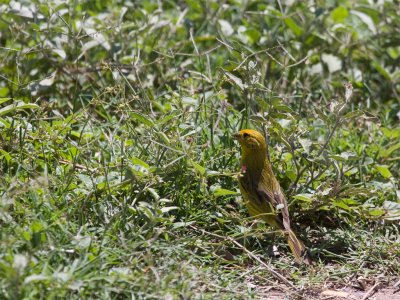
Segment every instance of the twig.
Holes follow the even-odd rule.
[[[368,291],[363,297],[361,300],[365,300],[369,298],[378,288],[381,284],[381,282],[377,282],[373,287],[372,286],[370,290],[368,290]]]
[[[189,31],[190,35],[190,39],[194,47],[196,55],[198,56],[199,55],[199,51],[196,44],[194,40],[193,34],[193,30],[192,29]]]
[[[400,287],[400,280],[399,280],[392,286],[395,288],[396,288]]]
[[[317,157],[321,156],[324,151],[327,147],[334,134],[338,128],[342,123],[345,120],[342,117],[344,113],[344,109],[347,105],[351,97],[353,92],[353,88],[351,83],[350,82],[345,84],[345,101],[341,107],[337,112],[336,119],[335,123],[333,127],[330,131],[325,142],[318,152],[319,153],[315,156]],[[303,174],[309,167],[306,164],[298,173],[294,183],[293,182],[293,187],[295,187]]]
[[[230,50],[228,51],[232,51],[234,48],[225,42],[220,39],[216,38],[217,41],[225,46]]]
[[[289,281],[282,275],[269,266],[265,263],[258,257],[246,248],[232,238],[228,236],[227,238],[233,243],[240,248],[245,251],[248,255],[248,256],[252,258],[258,262],[266,268],[271,274],[284,283],[288,286],[292,288],[297,291],[298,289]]]
[[[305,56],[304,58],[290,65],[285,66],[285,68],[290,68],[298,65],[302,63],[308,59],[309,57],[310,56]]]
[[[267,52],[270,50],[274,50],[272,49],[280,48],[280,46],[277,46],[273,47],[266,49],[255,52],[245,57],[243,60],[233,71],[235,71],[241,67],[248,59],[252,57],[265,52],[268,56],[280,65],[282,66],[284,66]]]
[[[200,231],[204,234],[205,234],[222,239],[227,239],[238,247],[245,251],[249,257],[250,257],[258,262],[262,265],[276,278],[282,282],[296,291],[298,291],[298,289],[289,281],[282,275],[269,266],[265,263],[258,257],[251,252],[246,248],[232,238],[228,236],[222,236],[214,233],[208,232],[202,229],[199,229],[191,225],[190,226],[192,229]]]

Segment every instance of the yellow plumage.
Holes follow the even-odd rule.
[[[274,174],[267,156],[267,144],[262,134],[254,130],[246,129],[234,134],[234,138],[240,143],[242,149],[241,166],[241,173],[239,177],[239,186],[245,202],[251,216],[255,216],[263,220],[270,225],[283,231],[287,236],[288,240],[288,244],[298,262],[312,265],[312,261],[303,243],[297,237],[293,230],[291,229],[287,203],[279,183]]]

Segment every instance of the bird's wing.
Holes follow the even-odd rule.
[[[256,189],[256,193],[260,201],[265,201],[271,206],[272,210],[276,212],[276,219],[278,223],[282,225],[284,229],[289,230],[291,229],[290,224],[290,220],[288,208],[286,200],[281,190],[279,184],[277,190],[273,192],[266,189],[263,184],[259,183]]]

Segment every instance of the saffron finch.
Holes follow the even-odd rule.
[[[287,236],[289,246],[297,261],[308,265],[312,264],[311,258],[303,243],[298,238],[295,233],[291,228],[287,202],[280,186],[273,172],[271,165],[267,156],[267,145],[265,139],[262,134],[254,130],[244,129],[232,136],[238,141],[242,149],[241,164],[241,173],[239,177],[239,184],[240,190],[250,214],[263,220],[268,224],[283,231]]]

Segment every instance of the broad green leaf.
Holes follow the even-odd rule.
[[[213,192],[214,196],[218,197],[222,196],[231,195],[236,195],[239,194],[235,191],[233,191],[226,189],[220,188],[216,188]]]
[[[151,194],[149,195],[152,195],[153,199],[158,200],[160,199],[160,196],[158,192],[153,188],[150,187],[145,190],[147,191]]]
[[[375,216],[381,216],[385,214],[385,211],[381,209],[375,209],[377,208],[370,210],[368,211],[369,215],[377,217]]]
[[[354,174],[358,173],[358,171],[359,171],[357,167],[354,167],[348,170],[344,173],[346,177],[347,176],[350,176]]]
[[[93,134],[95,133],[91,132],[73,131],[75,130],[71,131],[71,135],[75,136],[82,139],[90,139],[95,135]]]
[[[8,101],[12,99],[13,98],[0,98],[0,104],[1,104]]]
[[[376,61],[373,61],[372,64],[375,69],[383,76],[387,79],[391,81],[392,79],[391,75],[390,74],[385,68],[385,67],[382,66],[380,62]]]
[[[241,79],[234,75],[230,73],[225,71],[224,74],[232,81],[242,90],[243,90],[248,87],[247,86],[247,85],[243,83]]]
[[[333,204],[336,208],[337,207],[341,208],[347,211],[349,211],[352,209],[349,206],[342,201],[334,201]]]
[[[300,200],[306,202],[311,202],[313,197],[313,194],[310,194],[305,193],[301,194],[298,194],[292,197],[295,199]]]
[[[341,153],[340,152],[340,156],[346,160],[353,158],[353,159],[356,158],[357,158],[357,154],[353,152],[350,152],[346,151]]]
[[[387,149],[382,149],[379,153],[379,157],[382,158],[386,158],[390,156],[393,152],[399,149],[400,149],[400,143],[398,143],[392,146]]]
[[[9,95],[9,88],[5,87],[0,87],[0,97],[3,97]]]
[[[297,177],[296,173],[295,172],[291,170],[287,170],[285,174],[286,174],[286,175],[291,181],[295,181]]]
[[[166,134],[164,132],[160,131],[159,130],[158,134],[161,138],[165,144],[169,145],[170,144],[170,140]]]
[[[382,127],[381,130],[383,134],[387,137],[391,139],[395,139],[399,137],[400,137],[400,128],[390,128]]]
[[[260,39],[261,35],[260,32],[255,29],[251,28],[253,29],[249,29],[244,32],[249,38],[252,43],[256,42]]]
[[[390,171],[388,166],[384,165],[379,165],[374,168],[385,178],[389,178],[393,176]]]
[[[154,125],[153,121],[149,118],[139,113],[133,112],[131,112],[129,116],[136,120],[140,123],[150,127],[153,127]]]
[[[206,172],[206,168],[205,168],[202,166],[192,161],[192,164],[195,169],[202,175],[204,175]]]
[[[31,228],[33,232],[38,232],[44,229],[44,228],[43,224],[39,221],[35,221],[31,224]]]
[[[145,168],[145,169],[149,169],[149,165],[147,163],[140,159],[136,157],[133,157],[131,160],[133,164],[139,165]]]
[[[7,162],[10,162],[12,157],[11,156],[9,153],[2,149],[0,149],[0,158],[3,157],[5,158]]]
[[[336,7],[331,13],[331,18],[332,16],[333,21],[342,23],[349,15],[349,13],[348,11],[345,7],[341,6]]]
[[[349,119],[361,116],[362,114],[363,116],[363,112],[358,110],[354,111],[348,113],[344,115],[344,118]]]
[[[167,115],[167,116],[163,118],[161,116],[161,118],[157,120],[157,124],[163,124],[169,121],[170,121],[176,117],[175,115]]]
[[[291,112],[293,111],[289,106],[280,104],[281,105],[278,105],[274,106],[275,109],[286,112]]]
[[[339,195],[344,196],[350,196],[354,195],[359,196],[365,196],[372,195],[373,193],[370,188],[365,188],[359,187],[359,188],[352,186],[344,186],[341,188],[345,190]],[[354,200],[348,199],[347,198],[346,203],[351,204],[353,200],[354,201],[356,202],[352,204],[354,204],[359,203]]]
[[[27,109],[31,109],[38,108],[39,106],[33,103],[25,103],[19,99],[12,104],[6,106],[0,109],[0,116],[8,114],[18,110]]]
[[[294,20],[288,17],[287,16],[284,20],[285,23],[291,30],[296,36],[298,36],[302,35],[303,31],[301,27],[296,24]]]

